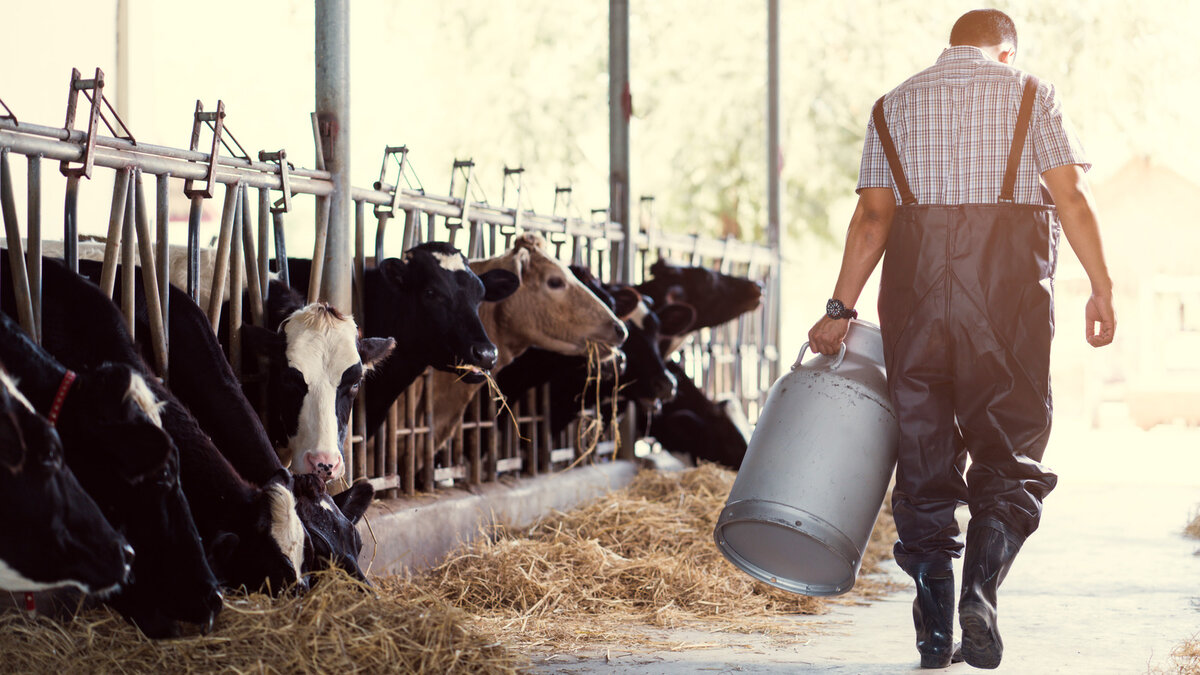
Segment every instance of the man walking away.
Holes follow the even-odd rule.
[[[1024,541],[1039,525],[1043,501],[1058,479],[1041,462],[1052,423],[1049,358],[1054,319],[1052,289],[1060,226],[1091,281],[1092,293],[1085,306],[1086,340],[1095,348],[1111,343],[1116,328],[1112,291],[1085,171],[1090,167],[1052,86],[1013,66],[1018,40],[1012,19],[997,10],[976,10],[963,15],[951,30],[950,45],[935,62],[877,101],[867,131],[858,186],[859,201],[849,226],[840,273],[825,315],[809,330],[810,347],[823,354],[837,354],[863,286],[885,251],[878,305],[890,393],[899,421],[901,441],[892,506],[897,527],[896,562],[917,582],[913,613],[922,668],[949,666],[953,656],[954,579],[951,562],[964,548],[953,513],[959,502],[970,506],[959,608],[963,659],[977,668],[997,668],[1003,649],[997,621],[997,591]]]

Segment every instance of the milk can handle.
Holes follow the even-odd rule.
[[[839,353],[830,368],[831,370],[835,370],[839,368],[843,361],[847,350],[845,342],[843,341],[840,346]],[[800,353],[792,367],[793,370],[799,367],[809,347],[809,342],[805,342],[802,346]]]

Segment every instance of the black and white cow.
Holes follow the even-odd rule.
[[[178,448],[180,482],[189,498],[191,515],[208,550],[213,569],[220,581],[227,586],[256,589],[268,583],[274,591],[300,580],[304,537],[291,492],[290,475],[285,472],[261,486],[249,483],[236,472],[182,402],[160,384],[149,372],[125,328],[125,320],[119,309],[92,282],[71,272],[58,261],[44,258],[43,279],[45,342],[48,350],[71,367],[86,367],[105,362],[120,363],[143,373],[154,396],[162,402],[162,426]],[[81,261],[80,272],[92,271]]]
[[[295,489],[308,535],[305,554],[306,567],[313,571],[319,571],[332,564],[344,570],[353,577],[365,583],[369,583],[358,563],[358,556],[362,547],[361,536],[355,526],[369,507],[374,495],[374,488],[367,482],[357,482],[348,489],[332,497],[326,491],[325,483],[316,474],[299,474],[295,478]]]
[[[650,267],[651,278],[635,287],[642,295],[650,297],[658,308],[670,303],[686,303],[695,309],[696,317],[691,330],[718,326],[758,307],[761,301],[762,288],[757,282],[744,278],[725,274],[701,267],[684,267],[672,265],[662,258]],[[664,355],[671,355],[683,340],[665,340],[661,350]]]
[[[192,443],[205,448],[212,446],[231,464],[234,472],[255,486],[277,491],[291,482],[257,416],[237,381],[206,316],[182,290],[171,285],[168,289],[171,365],[169,373],[172,393],[182,402],[211,441],[193,438]],[[259,554],[257,566],[246,560],[250,553],[241,554],[228,537],[222,537],[213,552],[225,566],[241,571],[231,579],[247,579],[236,583],[251,585],[255,579],[267,581],[273,590],[283,589],[294,577],[286,573],[289,568],[304,571],[325,567],[324,562],[310,567],[305,553],[310,547],[306,544],[299,552],[305,561],[301,567],[295,567],[297,550],[294,544],[296,533],[301,531],[282,513],[275,515],[270,526],[262,519],[267,509],[256,509],[254,517],[246,520],[256,522],[254,533],[270,529],[280,552],[286,550],[287,563],[272,550]],[[340,542],[352,539],[354,526],[345,518],[310,521],[305,518],[318,504],[306,502],[308,493],[293,486],[294,509],[304,532],[317,532],[327,541]],[[136,320],[138,336],[149,336],[149,327],[138,275]],[[357,548],[337,551],[329,559],[356,558],[362,543]],[[276,509],[287,503],[286,496],[276,495],[272,503]],[[264,544],[262,536],[243,534],[239,537]],[[139,342],[143,354],[150,355],[151,344]],[[81,260],[81,271],[95,272]]]
[[[359,338],[356,322],[327,303],[314,303],[298,307],[300,296],[278,282],[271,282],[267,329],[245,324],[242,331],[247,356],[265,355],[268,365],[267,403],[269,434],[276,447],[287,449],[294,473],[317,473],[327,481],[344,477],[345,471],[342,449],[348,434],[350,413],[364,376],[388,357],[395,345],[393,338]],[[282,320],[274,318],[287,311]]]
[[[479,303],[503,300],[512,294],[520,284],[517,276],[506,270],[494,270],[476,276],[459,250],[446,243],[432,242],[412,247],[399,258],[387,258],[365,272],[363,334],[369,337],[395,338],[396,344],[394,354],[375,370],[365,384],[367,428],[372,431],[380,425],[393,402],[428,367],[458,373],[458,365],[488,371],[494,366],[497,356],[496,347],[489,339],[478,315]],[[290,281],[295,288],[307,288],[312,261],[295,259],[289,261]],[[483,382],[482,375],[471,373],[462,378],[468,383]]]
[[[678,382],[677,394],[674,399],[663,404],[661,411],[655,415],[639,409],[639,435],[651,435],[668,451],[719,464],[735,470],[739,469],[747,450],[748,425],[736,401],[713,402],[695,384],[680,365],[672,361],[666,364]]]
[[[17,592],[31,592],[71,586],[85,593],[106,597],[128,579],[134,551],[105,518],[100,508],[84,490],[65,463],[60,438],[51,424],[37,412],[0,365],[0,589]]]
[[[27,400],[40,413],[50,416],[58,409],[56,424],[68,465],[111,524],[120,529],[137,553],[133,563],[133,579],[107,600],[151,638],[175,634],[177,620],[209,625],[223,604],[215,578],[208,564],[188,504],[179,486],[179,454],[170,436],[161,427],[160,406],[141,374],[123,364],[104,362],[95,367],[70,371],[36,344],[9,316],[0,312],[0,354]],[[52,312],[43,315],[48,339],[57,332],[59,317]],[[7,312],[13,302],[8,284],[0,296]],[[72,328],[85,335],[92,335],[86,322]],[[0,261],[0,274],[8,274],[5,255]]]

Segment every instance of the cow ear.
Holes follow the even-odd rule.
[[[365,370],[370,370],[384,361],[392,352],[396,343],[394,338],[374,338],[359,338],[358,343],[358,352]]]
[[[677,336],[686,333],[696,321],[696,311],[691,305],[680,303],[673,303],[666,305],[656,313],[660,321],[660,335],[668,335]]]
[[[636,311],[642,299],[641,294],[631,287],[622,287],[615,290],[612,294],[615,302],[614,313],[620,320],[625,320]]]
[[[520,278],[509,270],[499,269],[492,269],[479,276],[485,287],[484,301],[495,302],[502,300],[512,295],[520,287]]]
[[[262,327],[249,324],[242,324],[241,333],[244,346],[252,353],[270,355],[281,353],[286,349],[286,337],[279,333]]]
[[[148,478],[162,470],[170,455],[172,447],[166,432],[147,421],[143,424],[136,424],[128,426],[123,433],[125,444],[123,451],[114,455],[119,458],[117,465],[120,476],[132,484]]]
[[[671,265],[666,259],[661,258],[651,265],[650,272],[651,276],[655,278],[662,276],[669,272]]]
[[[405,282],[405,275],[408,264],[403,260],[395,258],[388,258],[378,263],[377,267],[380,271],[384,279],[397,288],[403,287]]]
[[[364,481],[355,483],[351,488],[338,494],[333,497],[335,503],[350,522],[356,524],[368,508],[374,496],[374,488],[368,483]]]

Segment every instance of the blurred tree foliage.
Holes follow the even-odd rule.
[[[574,185],[578,213],[608,202],[607,3],[602,0],[565,3],[529,0],[482,3],[475,0],[445,0],[390,9],[391,21],[403,21],[436,35],[429,57],[440,60],[439,85],[455,93],[454,109],[436,113],[461,119],[445,142],[457,156],[474,156],[487,184],[499,183],[500,165],[525,165],[534,191],[533,207],[549,210],[550,183]],[[634,114],[631,136],[633,194],[654,194],[657,223],[669,229],[763,240],[765,224],[766,8],[763,0],[631,0],[631,74]],[[782,0],[781,54],[784,220],[790,233],[836,239],[845,223],[831,222],[830,205],[852,196],[866,123],[873,100],[937,58],[956,18],[975,4],[957,0],[816,2],[809,0]],[[1133,3],[1116,0],[1015,0],[996,4],[1016,19],[1021,41],[1017,64],[1056,84],[1092,155],[1118,162],[1131,155],[1147,155],[1199,169],[1200,139],[1187,125],[1200,83],[1200,53],[1191,29],[1200,21],[1200,4],[1179,0]]]

